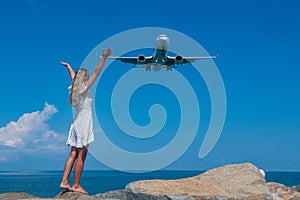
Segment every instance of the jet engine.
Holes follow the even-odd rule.
[[[143,56],[142,54],[137,57],[137,63],[139,64],[141,64],[145,63],[146,59],[144,55]]]
[[[182,64],[183,62],[183,57],[180,55],[176,55],[175,59],[175,63],[178,64]]]

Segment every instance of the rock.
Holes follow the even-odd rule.
[[[202,197],[197,197],[194,199],[199,200],[236,200],[233,198],[228,197],[216,196],[200,196]]]
[[[77,200],[100,200],[96,198],[92,196],[91,196],[76,192],[64,191],[66,192],[62,192],[57,195],[54,199],[60,199]]]
[[[125,189],[111,191],[104,193],[91,196],[75,192],[63,192],[57,195],[54,199],[83,200],[300,200],[300,186],[287,187],[287,186],[274,182],[266,183],[264,171],[256,167],[250,163],[244,163],[242,164],[236,164],[228,165],[210,170],[197,176],[173,180],[146,180],[133,182],[127,185]],[[0,195],[0,199],[7,200],[19,199],[42,200],[46,200],[26,193],[4,193]],[[51,200],[52,198],[47,199]]]
[[[299,192],[300,192],[300,185],[296,185],[298,186],[293,186],[289,187],[296,191]]]
[[[23,199],[36,198],[38,198],[30,194],[24,193],[23,192],[19,193],[10,192],[8,193],[4,193],[0,194],[0,199],[3,200],[8,200]]]
[[[142,199],[143,195],[149,199],[172,199],[171,196],[176,196],[191,197],[195,199],[250,199],[267,199],[272,199],[272,196],[268,189],[265,179],[259,169],[250,163],[246,163],[242,164],[236,164],[228,165],[210,170],[204,173],[194,177],[174,180],[151,180],[139,181],[131,183],[126,186],[126,191],[131,194],[128,199]]]
[[[273,182],[271,182],[267,183],[269,190],[272,194],[273,198],[273,200],[288,200],[292,199],[294,200],[298,199],[300,200],[300,193],[291,188],[288,187],[282,184]]]
[[[94,195],[97,199],[106,200],[125,200],[126,198],[126,191],[124,190],[115,190],[111,191],[104,193]]]

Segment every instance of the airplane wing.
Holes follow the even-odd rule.
[[[216,56],[205,56],[201,57],[183,57],[183,63],[186,63],[193,62],[197,60],[210,59],[214,59],[218,57]]]
[[[214,59],[218,57],[218,55],[214,56],[209,56],[193,57],[183,57],[180,55],[176,55],[178,56],[170,57],[172,56],[167,56],[167,58],[168,62],[167,60],[168,65],[184,64],[194,62],[197,60],[212,59]]]
[[[146,64],[151,63],[151,62],[153,58],[152,56],[144,57],[146,56],[141,55],[137,57],[107,57],[110,59],[118,60],[125,63],[136,64],[136,65],[139,64]]]

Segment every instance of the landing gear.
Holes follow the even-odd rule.
[[[147,65],[146,67],[146,71],[151,71],[151,65]]]

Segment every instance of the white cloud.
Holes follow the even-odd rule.
[[[26,113],[21,116],[16,122],[14,121],[9,122],[6,126],[0,128],[0,147],[4,150],[8,151],[2,151],[8,153],[17,152],[36,152],[40,150],[60,150],[65,148],[64,145],[65,135],[57,133],[50,129],[46,121],[50,119],[54,114],[58,112],[54,105],[50,105],[47,103],[45,103],[43,111],[38,111],[30,113]],[[7,156],[3,155],[0,158],[0,162],[5,162]]]

